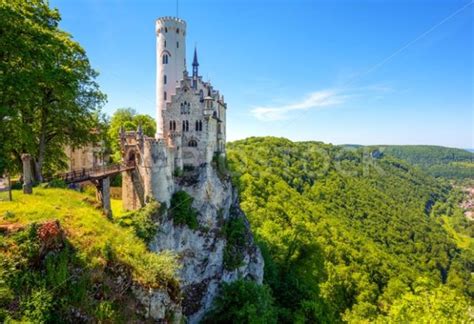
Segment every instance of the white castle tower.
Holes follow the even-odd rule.
[[[164,131],[163,118],[163,113],[166,109],[166,103],[171,101],[171,97],[175,94],[176,88],[183,77],[183,73],[186,69],[186,64],[185,60],[186,54],[186,45],[185,41],[186,31],[186,24],[184,20],[173,17],[162,17],[157,19],[155,29],[157,38],[156,47],[157,68],[156,93],[156,115],[157,129],[156,138],[163,138]]]

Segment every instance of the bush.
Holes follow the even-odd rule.
[[[63,180],[59,179],[54,179],[50,181],[49,181],[47,185],[48,188],[66,188],[67,186],[67,185]]]
[[[145,241],[145,243],[149,243],[153,238],[156,234],[157,226],[154,221],[160,214],[161,208],[160,204],[156,201],[152,201],[144,207],[138,210],[126,213],[121,216],[117,219],[117,223],[122,226],[127,227],[132,227],[134,230],[137,236]]]
[[[239,217],[233,217],[228,220],[224,226],[223,231],[227,242],[224,251],[224,267],[228,270],[233,270],[241,266],[244,258],[243,250],[247,247],[246,236],[246,228],[243,219]]]
[[[238,280],[231,283],[224,283],[219,295],[215,298],[214,303],[211,309],[206,315],[203,320],[204,323],[276,323],[276,311],[273,305],[273,299],[271,295],[270,290],[266,285],[260,285],[254,282],[245,280]]]
[[[173,219],[174,223],[178,225],[187,225],[190,229],[195,229],[198,227],[197,212],[192,206],[193,201],[194,199],[188,194],[184,191],[178,191],[172,196],[170,210],[170,214]]]
[[[122,174],[120,173],[111,177],[110,186],[115,187],[121,187],[122,185]]]

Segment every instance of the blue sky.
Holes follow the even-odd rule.
[[[179,0],[179,16],[187,21],[187,61],[191,62],[193,47],[197,43],[201,75],[223,93],[228,104],[228,139],[233,140],[253,136],[281,136],[296,140],[316,140],[337,144],[349,143],[366,144],[431,144],[465,148],[474,147],[473,82],[474,5],[471,0],[421,1],[402,0],[396,1],[305,1],[291,0],[257,1],[243,0],[239,1]],[[157,17],[176,14],[176,0],[53,0],[49,3],[60,10],[63,19],[61,27],[72,34],[86,50],[94,68],[100,72],[99,83],[109,99],[104,111],[110,114],[119,107],[131,107],[140,112],[155,116],[155,48],[154,22]]]

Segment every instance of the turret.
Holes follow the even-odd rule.
[[[156,138],[163,138],[164,129],[163,120],[163,112],[166,108],[166,103],[170,101],[176,90],[177,85],[186,69],[185,58],[185,48],[186,24],[184,20],[173,17],[163,17],[156,20],[157,50],[156,54],[157,62],[156,99],[156,117],[157,129]]]

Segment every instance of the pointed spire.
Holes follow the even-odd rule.
[[[199,66],[197,55],[197,47],[195,46],[194,52],[194,56],[192,66],[195,67]]]

